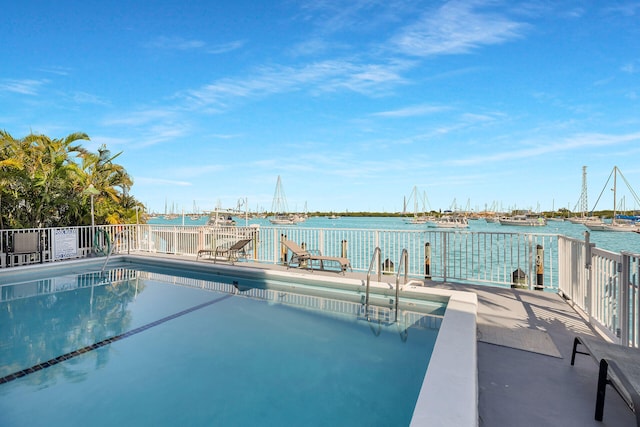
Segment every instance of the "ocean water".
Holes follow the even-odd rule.
[[[430,228],[425,224],[410,224],[398,217],[341,217],[337,219],[330,219],[326,217],[311,217],[294,227],[313,228],[334,228],[390,230],[423,229]],[[489,223],[484,220],[470,220],[467,231],[478,232],[503,232],[545,234],[558,234],[581,240],[585,240],[585,232],[589,231],[584,225],[571,223],[567,221],[548,221],[547,225],[538,227],[504,226],[498,223]],[[592,231],[590,235],[590,242],[595,243],[596,247],[615,252],[625,251],[640,254],[640,234],[629,232],[614,232]],[[161,217],[149,220],[149,224],[181,225],[190,226],[206,225],[208,219],[207,216],[194,220],[187,216],[181,216],[172,220],[168,220]],[[237,226],[244,226],[258,224],[264,227],[273,226],[267,219],[246,219],[242,217],[234,217]]]

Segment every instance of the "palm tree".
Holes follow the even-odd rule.
[[[92,184],[97,190],[97,217],[100,222],[117,223],[135,218],[135,211],[141,205],[127,194],[134,182],[124,168],[113,161],[122,153],[114,155],[103,145],[94,154],[81,146],[77,141],[90,139],[85,133],[73,133],[62,139],[52,139],[43,135],[31,134],[21,139],[15,139],[5,131],[0,131],[0,227],[8,226],[12,228],[47,227],[89,224],[91,220],[89,207],[90,201],[86,189]]]
[[[122,202],[125,196],[133,185],[133,181],[122,166],[113,162],[122,152],[112,155],[110,151],[103,145],[98,150],[98,154],[90,153],[83,153],[82,158],[81,170],[83,171],[83,178],[82,185],[87,189],[91,184],[99,193],[95,200],[96,216],[100,222],[105,222],[114,224],[122,222],[123,218],[127,216]]]

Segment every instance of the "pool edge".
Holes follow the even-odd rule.
[[[476,322],[478,301],[475,293],[428,288],[423,288],[426,292],[449,296],[449,302],[419,395],[410,425],[414,427],[421,426],[452,426],[469,427],[478,425],[478,387]],[[453,337],[457,339],[440,339],[440,337]]]

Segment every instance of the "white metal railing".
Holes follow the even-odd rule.
[[[640,255],[626,252],[617,253],[596,248],[589,240],[589,233],[586,232],[584,241],[563,236],[559,237],[559,292],[585,314],[591,324],[610,339],[623,345],[639,347],[640,341],[640,295],[639,291],[640,265]]]
[[[376,262],[375,271],[394,272],[394,265],[402,267],[396,258],[403,248],[407,250],[404,268],[410,277],[428,277],[436,280],[508,286],[521,281],[528,288],[559,292],[586,314],[593,325],[622,344],[638,347],[640,342],[640,255],[626,252],[616,253],[597,248],[590,242],[588,232],[583,240],[548,234],[424,230],[327,229],[300,227],[230,227],[146,225],[109,225],[39,229],[0,230],[0,267],[6,267],[37,263],[55,262],[71,258],[80,258],[108,253],[151,252],[195,257],[199,249],[227,248],[240,239],[250,238],[249,255],[245,260],[276,264],[285,262],[280,240],[285,237],[323,255],[349,258],[354,271],[367,272],[376,247],[380,248],[381,257]],[[24,240],[16,236],[22,233],[38,233],[40,244],[36,253],[12,253],[14,243]]]
[[[309,250],[325,255],[349,258],[354,271],[367,271],[371,257],[376,247],[380,247],[382,265],[376,265],[376,271],[383,266],[385,273],[392,273],[399,260],[394,258],[404,249],[408,249],[407,275],[414,277],[426,277],[446,281],[460,281],[507,286],[512,285],[514,272],[519,269],[525,272],[524,284],[531,289],[540,285],[549,290],[557,290],[558,235],[455,231],[431,231],[309,228],[302,227],[227,227],[153,225],[102,225],[94,227],[73,227],[77,249],[71,257],[79,258],[87,256],[136,251],[192,256],[196,257],[198,250],[232,246],[238,239],[252,238],[250,249],[252,260],[264,263],[285,263],[285,255],[279,242],[284,238],[295,241]],[[2,266],[21,265],[39,261],[37,257],[26,255],[8,256],[5,249],[15,234],[26,230],[3,230],[0,236]],[[59,261],[55,235],[59,229],[40,229],[43,249],[42,262]],[[539,258],[537,249],[543,247],[543,274],[537,275]]]

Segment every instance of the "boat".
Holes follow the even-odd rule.
[[[411,224],[425,224],[430,222],[435,219],[431,216],[426,215],[426,203],[428,203],[425,191],[420,198],[418,191],[417,186],[414,186],[410,195],[408,201],[405,199],[404,203],[403,214],[407,214],[407,202],[412,200],[413,200],[414,207],[413,216],[404,218],[404,222]],[[418,206],[419,204],[419,198],[422,202],[422,212],[419,212]]]
[[[616,202],[617,194],[617,176],[619,173],[627,185],[632,194],[636,197],[636,201],[638,201],[634,191],[633,191],[616,165],[614,167],[601,193],[607,188],[610,179],[613,175],[613,215],[611,223],[593,223],[587,222],[583,224],[591,231],[627,232],[635,232],[640,229],[640,223],[631,219],[622,219],[620,215],[617,214],[617,206]]]
[[[589,230],[594,231],[602,231],[625,232],[634,232],[640,230],[640,227],[636,223],[632,222],[623,222],[619,220],[613,221],[613,219],[611,223],[586,223],[584,224]]]
[[[237,224],[236,223],[230,215],[226,217],[224,215],[220,215],[216,213],[215,213],[210,216],[210,217],[207,223],[207,225],[212,226],[234,226]]]
[[[404,219],[407,223],[414,224],[424,224],[435,221],[436,220],[432,217],[424,215],[420,215],[422,216],[416,216],[409,218]]]
[[[570,217],[566,219],[568,221],[575,224],[596,223],[601,223],[603,222],[601,218],[600,217],[592,216],[581,216],[579,217]]]
[[[272,211],[276,214],[273,216],[268,218],[270,222],[275,225],[294,225],[306,221],[306,216],[301,215],[289,214],[288,211],[286,199],[282,185],[281,177],[278,175],[272,206]]]
[[[508,216],[499,218],[499,222],[501,225],[514,226],[527,226],[531,227],[538,226],[546,226],[546,219],[541,216],[535,216],[528,214],[520,214],[518,215]]]
[[[328,219],[335,220],[335,219],[339,219],[340,217],[338,215],[332,214],[328,216]]]
[[[440,228],[468,228],[469,226],[467,218],[463,216],[445,215],[439,218],[430,220],[430,224],[435,227]]]
[[[274,224],[275,225],[293,225],[297,224],[297,222],[292,216],[286,215],[277,215],[269,218],[270,223]]]

